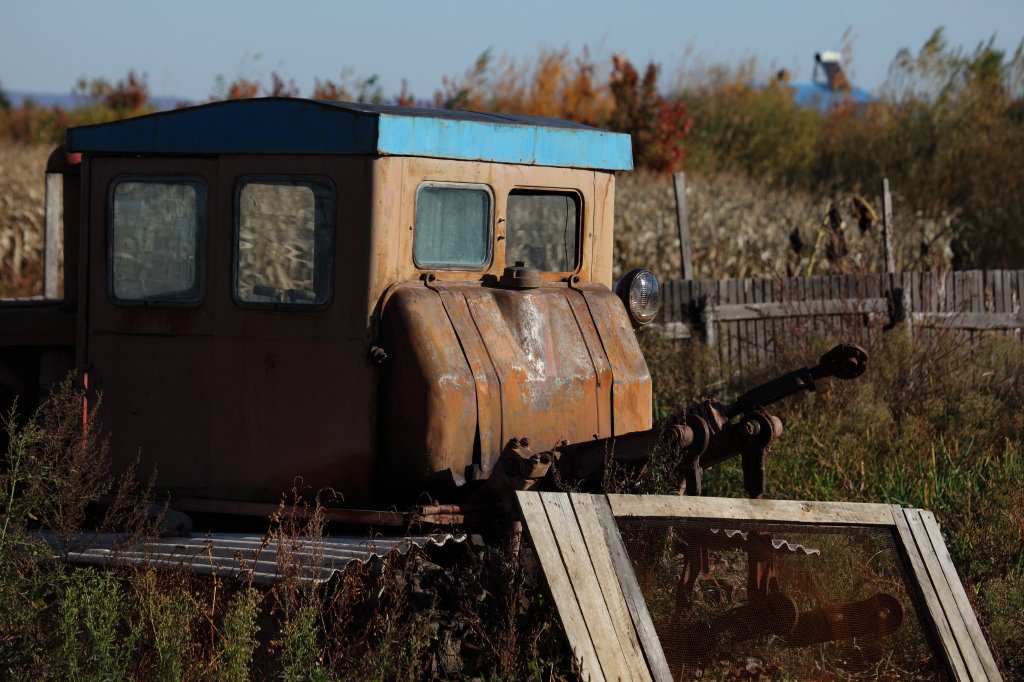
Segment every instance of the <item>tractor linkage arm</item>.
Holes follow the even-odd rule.
[[[817,380],[832,377],[847,380],[860,376],[865,371],[868,355],[864,349],[854,344],[840,344],[821,356],[817,365],[792,371],[746,392],[727,405],[713,400],[700,401],[673,415],[649,430],[578,443],[563,442],[550,450],[535,452],[527,439],[511,439],[505,447],[485,488],[491,491],[540,489],[555,471],[560,480],[580,484],[583,489],[599,490],[605,463],[610,458],[619,463],[643,465],[658,448],[678,462],[675,472],[680,494],[700,496],[702,471],[737,455],[741,456],[745,491],[753,499],[764,495],[766,458],[772,444],[782,433],[781,420],[765,411],[764,407],[804,390],[814,391]]]

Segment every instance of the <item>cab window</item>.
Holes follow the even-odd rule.
[[[112,184],[111,202],[109,293],[114,302],[125,305],[188,306],[200,303],[203,295],[203,252],[202,247],[206,215],[206,184],[198,179],[150,178],[124,178]]]
[[[483,185],[427,183],[418,188],[416,198],[413,245],[414,263],[422,269],[479,270],[491,261],[490,247],[493,204],[490,189]]]
[[[262,307],[314,307],[326,305],[331,295],[335,214],[335,188],[326,177],[244,177],[238,184],[236,199],[236,234],[234,296],[239,305]]]
[[[507,234],[506,261],[510,263],[520,260],[541,271],[568,272],[575,270],[578,264],[578,242],[580,219],[580,196],[573,192],[569,192],[517,189],[510,192],[507,204]]]

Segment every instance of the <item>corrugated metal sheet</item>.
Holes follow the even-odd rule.
[[[287,577],[311,584],[325,582],[354,561],[363,562],[395,552],[405,554],[410,548],[466,541],[466,535],[450,533],[399,537],[327,537],[317,540],[302,537],[278,539],[264,535],[233,533],[217,533],[185,538],[161,538],[132,543],[131,538],[122,534],[77,534],[66,544],[53,533],[39,533],[40,538],[47,542],[58,556],[71,562],[98,565],[134,565],[149,564],[164,568],[189,570],[199,574],[235,577],[245,580],[251,575],[254,582],[262,584],[270,583]]]

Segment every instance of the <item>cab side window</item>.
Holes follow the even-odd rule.
[[[493,205],[490,189],[484,185],[439,183],[426,183],[418,188],[416,198],[413,249],[415,265],[422,269],[479,270],[491,261],[491,244]]]
[[[203,245],[205,233],[207,186],[202,180],[169,178],[126,178],[114,181],[111,189],[109,242],[110,260],[108,288],[112,301],[123,305],[192,306],[200,303],[204,293]]]
[[[335,218],[335,188],[328,178],[275,176],[243,178],[236,188],[236,237],[234,291],[235,300],[242,306],[299,308],[325,306],[331,298]]]

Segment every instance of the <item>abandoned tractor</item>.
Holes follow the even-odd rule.
[[[63,299],[3,303],[4,383],[8,393],[33,393],[75,368],[90,395],[103,394],[98,418],[108,428],[115,465],[123,468],[138,457],[179,510],[259,513],[299,479],[310,489],[333,488],[344,500],[333,519],[360,520],[357,508],[409,505],[421,498],[486,503],[554,476],[594,487],[607,458],[638,461],[657,446],[675,449],[681,491],[699,495],[701,469],[740,454],[750,496],[763,493],[763,456],[782,428],[762,407],[825,376],[852,377],[863,371],[866,355],[856,346],[841,346],[823,357],[821,365],[785,376],[727,405],[703,402],[657,426],[652,423],[651,379],[633,329],[654,319],[661,301],[658,279],[646,269],[629,272],[612,291],[614,172],[632,168],[630,137],[549,118],[270,98],[221,102],[69,130],[67,144],[50,158],[48,188],[63,191]],[[464,519],[461,508],[431,505],[426,517]]]

